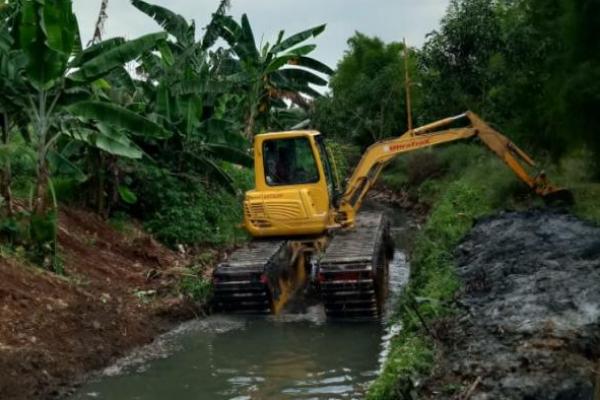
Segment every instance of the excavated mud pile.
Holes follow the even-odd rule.
[[[447,325],[443,339],[444,357],[430,382],[432,398],[448,398],[452,388],[460,387],[458,397],[476,400],[491,399],[558,400],[598,399],[600,379],[600,229],[569,215],[555,212],[531,211],[507,213],[480,221],[457,249],[458,274],[464,287],[458,300],[464,308],[462,316]]]

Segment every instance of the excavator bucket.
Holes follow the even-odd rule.
[[[543,198],[546,204],[550,205],[563,206],[572,206],[575,202],[574,194],[569,189],[560,188],[549,192],[543,195]]]

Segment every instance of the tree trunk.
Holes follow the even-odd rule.
[[[102,0],[98,17],[96,24],[95,24],[93,37],[89,44],[90,45],[98,43],[102,40],[102,36],[105,22],[108,17],[106,11],[108,7],[108,0]]]
[[[107,168],[108,173],[110,177],[109,187],[107,190],[107,197],[105,213],[105,218],[109,217],[111,213],[113,208],[118,204],[120,198],[118,189],[120,185],[121,179],[121,171],[118,162],[118,158],[114,156],[109,156]]]
[[[253,141],[254,133],[254,128],[256,117],[256,108],[253,104],[250,111],[250,112],[246,120],[245,128],[244,133],[247,139],[252,142]]]
[[[14,213],[12,194],[11,190],[12,176],[10,159],[7,159],[0,172],[0,196],[4,197],[6,215],[11,218]],[[9,145],[10,137],[10,129],[7,115],[3,115],[2,122],[2,143],[5,147]]]
[[[97,176],[96,187],[96,210],[99,215],[104,215],[105,209],[106,190],[105,189],[106,184],[105,180],[105,167],[104,158],[101,152],[98,152],[97,165],[96,172]]]
[[[42,216],[46,214],[48,210],[47,206],[48,204],[47,198],[48,194],[49,174],[48,168],[45,157],[38,159],[37,175],[36,184],[34,193],[33,206],[32,210],[34,215]]]
[[[245,125],[244,134],[249,141],[253,144],[255,126],[256,122],[257,114],[257,109],[261,101],[260,97],[261,89],[261,80],[254,83],[249,93],[250,108],[248,114],[246,118]]]
[[[0,173],[0,183],[1,191],[0,195],[4,198],[5,204],[5,211],[7,217],[13,217],[14,213],[13,201],[11,188],[12,176],[11,171],[10,162],[7,162],[4,167]]]

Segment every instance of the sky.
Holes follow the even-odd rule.
[[[357,31],[372,36],[377,36],[386,41],[400,41],[405,37],[410,46],[419,46],[423,44],[426,34],[437,28],[440,20],[449,4],[449,0],[231,0],[232,6],[229,12],[237,18],[246,12],[253,28],[257,43],[274,42],[278,32],[283,29],[289,35],[326,22],[328,29],[313,41],[319,47],[310,55],[335,68],[347,48],[347,40]],[[123,36],[130,40],[143,34],[159,31],[160,27],[149,17],[135,9],[128,0],[109,0],[108,19],[105,26],[104,37]],[[188,20],[195,20],[198,27],[205,27],[218,4],[219,0],[147,0],[145,1],[165,7],[184,16]],[[84,44],[88,42],[91,37],[100,6],[100,0],[74,0],[74,9],[79,21]]]

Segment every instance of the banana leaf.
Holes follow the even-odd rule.
[[[138,200],[137,195],[129,188],[125,186],[121,185],[119,185],[117,190],[121,199],[126,203],[131,205],[136,203]]]
[[[217,25],[220,36],[233,48],[236,45],[237,41],[242,34],[242,29],[240,25],[230,16],[221,15],[214,18]]]
[[[326,80],[307,70],[292,68],[288,68],[286,69],[282,69],[276,72],[275,74],[287,80],[297,83],[306,84],[310,83],[321,86],[325,86],[328,82]]]
[[[319,61],[312,58],[306,57],[304,56],[294,57],[293,56],[288,59],[288,64],[307,68],[327,75],[332,75],[334,72],[330,67]]]
[[[152,18],[170,34],[176,38],[178,42],[188,45],[194,42],[194,31],[187,22],[184,17],[165,8],[156,5],[152,5],[141,0],[132,0],[131,2],[133,6]],[[192,31],[190,35],[190,30]]]
[[[98,148],[110,154],[132,159],[141,159],[143,155],[143,151],[134,143],[128,138],[126,134],[103,124],[98,124],[98,133],[95,137],[94,145]]]
[[[285,55],[289,55],[304,56],[310,53],[315,50],[317,46],[313,44],[308,44],[310,45],[307,45],[296,47],[288,51]]]
[[[95,80],[110,72],[110,71],[127,63],[139,57],[144,53],[156,47],[158,42],[166,39],[167,35],[163,32],[149,34],[141,37],[124,43],[99,54],[82,65],[79,70],[69,75],[69,79],[80,82],[90,82]]]
[[[250,168],[252,167],[254,162],[253,157],[248,154],[248,152],[238,149],[232,147],[227,145],[208,143],[205,145],[208,152],[216,158],[225,161]]]
[[[28,57],[27,74],[33,85],[40,89],[46,89],[52,86],[53,82],[63,76],[70,56],[74,47],[77,21],[72,11],[72,5],[70,0],[56,0],[52,1],[25,1],[21,3],[20,17],[17,26],[18,45]]]
[[[70,63],[70,67],[74,68],[79,66],[105,52],[121,45],[125,43],[125,39],[121,37],[114,37],[95,44],[81,51]]]
[[[200,127],[201,133],[206,143],[220,144],[227,145],[242,151],[249,148],[250,144],[246,138],[241,133],[241,128],[236,126],[235,122],[217,118],[212,118],[202,122]]]
[[[233,185],[233,180],[230,175],[225,172],[215,161],[207,157],[201,157],[194,155],[190,154],[191,157],[206,174],[218,183],[222,185],[226,190],[233,194],[237,194],[237,188]]]
[[[48,153],[47,157],[53,171],[62,175],[67,175],[73,177],[77,182],[82,183],[86,181],[88,177],[82,170],[61,153],[53,150]]]
[[[84,101],[68,106],[66,110],[76,117],[94,120],[118,128],[125,129],[134,134],[150,138],[159,139],[166,139],[172,134],[159,125],[135,113],[117,105],[103,102],[89,101]]]
[[[141,159],[144,152],[123,133],[102,124],[98,124],[97,129],[80,128],[74,133],[65,133],[70,137],[75,140],[97,148],[107,153],[125,158],[136,159]]]
[[[246,14],[243,14],[241,20],[241,36],[239,37],[238,46],[243,49],[243,53],[255,60],[259,59],[259,54],[257,50],[255,39],[250,23]]]
[[[326,26],[325,24],[309,29],[293,35],[274,46],[271,50],[275,54],[289,49],[298,44],[312,37],[316,37],[322,33],[325,30]]]

